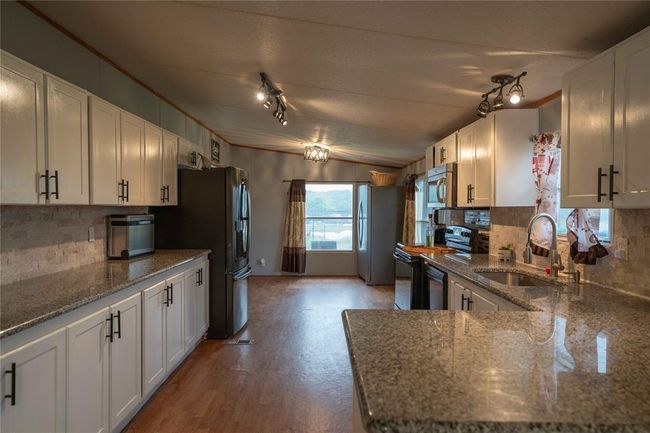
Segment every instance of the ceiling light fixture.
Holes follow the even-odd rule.
[[[307,160],[317,162],[327,162],[329,157],[329,148],[323,145],[319,144],[314,144],[312,145],[305,146],[304,155],[304,159]]]
[[[274,85],[265,73],[261,71],[260,75],[261,81],[261,85],[256,95],[257,101],[263,101],[263,107],[267,109],[271,108],[275,101],[276,107],[273,113],[273,115],[281,125],[286,126],[288,123],[286,116],[287,107],[286,102],[286,98],[281,90],[274,86]]]
[[[523,87],[520,83],[520,79],[528,74],[525,71],[516,76],[501,74],[490,77],[492,82],[499,85],[484,94],[480,96],[483,98],[477,109],[477,116],[484,118],[491,111],[503,109],[505,105],[504,102],[503,90],[505,86],[514,83],[507,94],[507,99],[509,103],[514,105],[519,104],[524,97]],[[493,94],[497,93],[491,106],[488,100],[489,95]]]

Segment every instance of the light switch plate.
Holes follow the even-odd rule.
[[[90,242],[94,242],[95,240],[95,231],[94,226],[89,226],[88,229],[88,241]]]

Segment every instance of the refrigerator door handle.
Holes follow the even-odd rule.
[[[249,267],[247,267],[245,271],[239,273],[233,274],[233,281],[238,281],[246,278],[251,275],[252,271],[252,269],[249,265]]]
[[[362,247],[363,243],[363,231],[362,227],[363,225],[362,220],[363,206],[363,202],[359,200],[358,213],[357,217],[358,221],[358,246],[359,250]]]

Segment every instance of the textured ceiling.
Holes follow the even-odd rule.
[[[491,88],[489,77],[494,74],[529,71],[523,82],[528,102],[540,99],[560,89],[563,73],[650,24],[650,2],[482,2],[31,2],[38,9],[197,118],[232,143],[301,153],[304,143],[318,141],[330,144],[332,157],[400,166],[420,157],[429,143],[472,121],[481,93]],[[288,126],[283,127],[254,99],[261,71],[265,71],[289,99]]]

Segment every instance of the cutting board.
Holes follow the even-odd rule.
[[[403,250],[411,254],[417,254],[440,253],[456,253],[456,249],[440,246],[430,247],[418,245],[417,246],[413,245],[408,245],[403,247]]]

